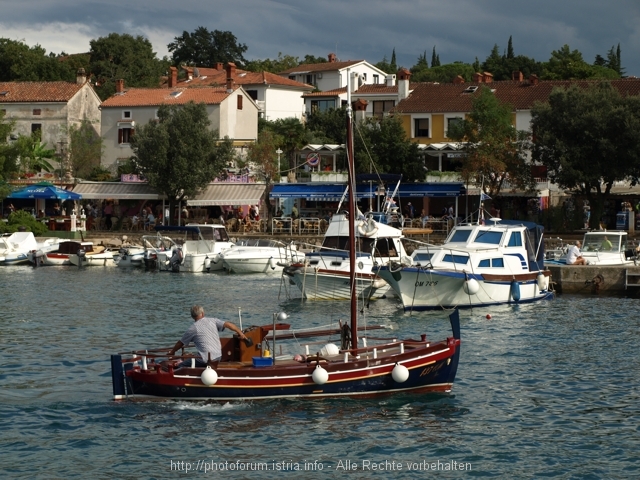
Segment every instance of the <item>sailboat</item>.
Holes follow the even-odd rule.
[[[440,341],[431,341],[424,335],[417,339],[374,338],[358,336],[365,327],[359,325],[355,275],[356,270],[355,223],[350,221],[351,298],[350,321],[330,329],[295,331],[285,321],[287,317],[285,313],[273,314],[272,324],[250,327],[243,330],[247,340],[242,340],[237,336],[221,339],[223,356],[219,362],[214,362],[203,368],[195,367],[195,354],[168,356],[169,348],[137,350],[111,355],[113,394],[117,400],[135,397],[158,397],[191,400],[210,400],[219,401],[287,398],[317,398],[341,396],[357,397],[406,392],[450,391],[457,371],[460,353],[460,329],[458,311],[454,310],[449,317],[453,335]],[[336,333],[340,335],[341,345],[327,344],[312,355],[308,347],[303,354],[275,355],[277,345],[291,337],[296,339],[318,337]],[[347,149],[349,169],[349,190],[348,209],[352,218],[356,211],[355,199],[351,101],[347,103]],[[180,366],[184,360],[189,358],[193,360],[189,367]],[[366,331],[376,330],[382,326],[367,326]]]

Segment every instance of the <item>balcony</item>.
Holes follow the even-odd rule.
[[[311,172],[311,182],[316,182],[339,183],[343,183],[347,182],[348,178],[348,173],[329,171],[322,171],[320,172]]]

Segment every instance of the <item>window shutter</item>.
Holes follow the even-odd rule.
[[[241,110],[243,107],[243,99],[242,95],[238,95],[237,98],[237,109]]]
[[[122,129],[118,129],[118,144],[122,144],[123,142],[123,133]]]

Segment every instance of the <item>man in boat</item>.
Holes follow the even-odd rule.
[[[174,355],[176,351],[193,342],[199,353],[202,359],[195,359],[195,367],[206,367],[209,361],[214,362],[219,361],[222,355],[219,332],[227,328],[237,333],[241,340],[246,340],[244,333],[234,324],[217,318],[205,317],[203,306],[195,305],[191,309],[191,315],[194,321],[181,338],[170,351],[169,356]],[[178,366],[191,366],[191,360],[185,360]]]
[[[607,236],[604,236],[604,238],[601,244],[601,249],[607,251],[612,250],[613,246],[611,241],[609,240],[608,240]]]
[[[569,249],[566,258],[566,265],[586,265],[587,263],[586,259],[583,258],[580,251],[581,243],[580,241],[576,241],[574,246],[573,244]]]

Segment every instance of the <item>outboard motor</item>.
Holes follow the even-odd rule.
[[[173,252],[173,254],[169,261],[169,264],[173,272],[179,272],[179,268],[181,263],[182,263],[183,258],[183,254],[181,249],[179,248],[175,248]]]
[[[78,267],[81,267],[86,257],[86,252],[84,249],[80,249],[77,251],[78,261]]]

